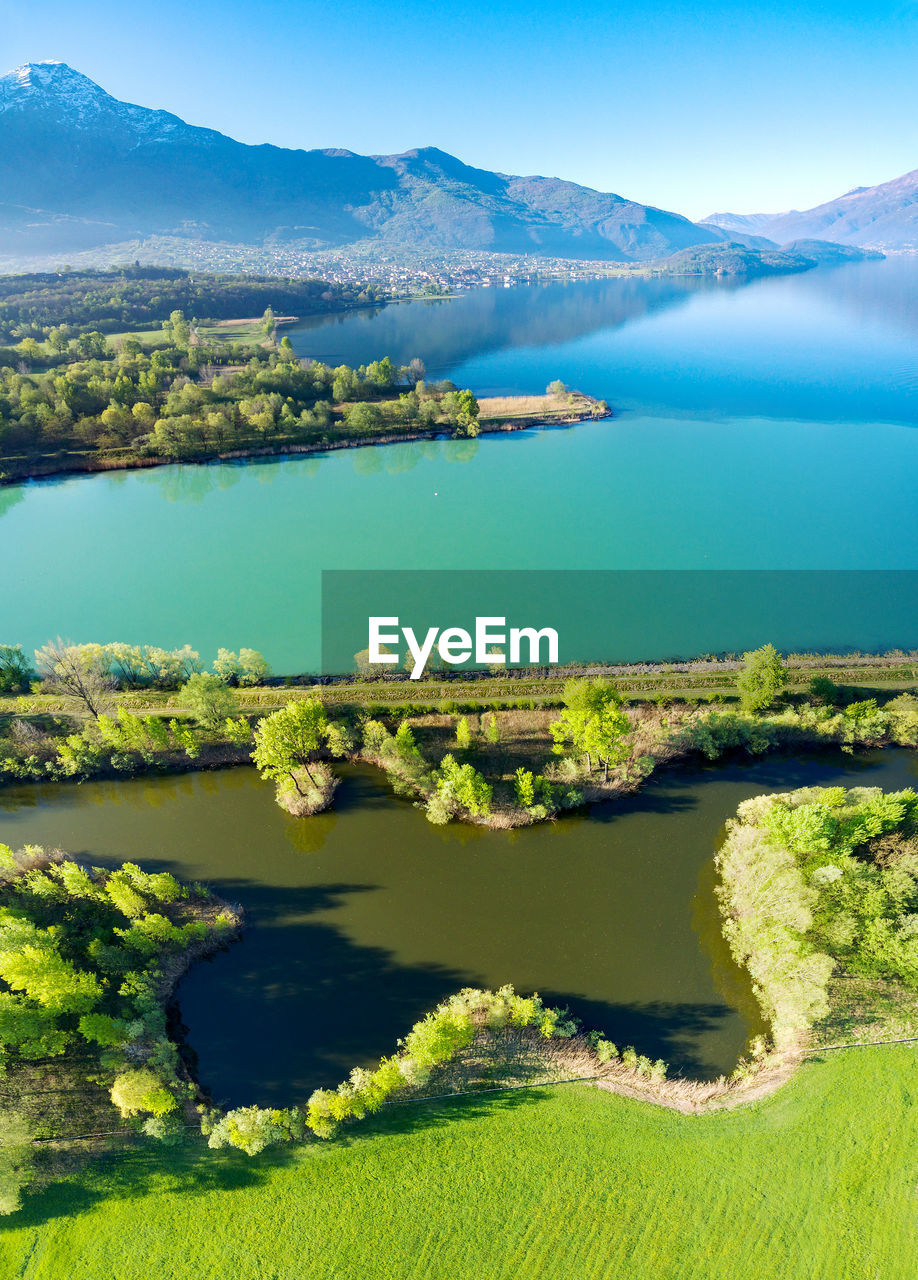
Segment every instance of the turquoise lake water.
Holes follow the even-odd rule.
[[[434,441],[241,464],[187,466],[40,482],[0,490],[0,640],[33,647],[53,636],[175,645],[188,642],[210,657],[220,645],[258,647],[279,671],[317,668],[319,573],[331,568],[918,569],[918,301],[918,258],[902,257],[737,286],[710,282],[605,281],[485,290],[443,302],[401,304],[299,326],[291,335],[300,354],[333,361],[421,355],[430,373],[486,393],[541,390],[555,376],[611,402],[614,420],[461,442]]]

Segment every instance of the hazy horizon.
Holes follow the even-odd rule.
[[[87,75],[118,99],[158,108],[248,143],[304,148],[343,147],[362,154],[391,154],[434,145],[477,167],[509,173],[555,176],[698,219],[715,212],[765,213],[812,207],[859,187],[888,181],[918,167],[918,135],[913,68],[918,45],[918,4],[836,5],[830,16],[811,0],[748,10],[732,3],[654,3],[637,14],[614,15],[589,2],[572,25],[559,5],[531,9],[513,0],[498,11],[473,2],[438,8],[413,0],[385,13],[369,0],[345,0],[332,12],[313,1],[202,0],[192,11],[166,0],[140,41],[113,0],[93,0],[78,11],[50,0],[38,16],[10,10],[5,15],[4,71],[26,62],[58,59]]]

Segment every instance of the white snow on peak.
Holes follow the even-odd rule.
[[[119,101],[88,77],[60,61],[41,61],[21,65],[0,78],[0,113],[13,110],[37,110],[59,120],[63,117],[69,126],[92,128],[103,116],[113,123],[118,122],[147,141],[155,141],[189,128],[183,121],[168,112],[146,108]]]
[[[19,66],[0,78],[0,96],[7,97],[12,95],[19,96],[46,93],[72,100],[107,98],[107,94],[91,80],[61,61],[43,61]]]
[[[59,116],[64,114],[75,123],[87,123],[104,111],[117,108],[119,104],[90,79],[62,62],[43,61],[19,66],[0,78],[0,112],[14,110],[38,110]]]

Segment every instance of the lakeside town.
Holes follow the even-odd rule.
[[[147,240],[74,255],[65,264],[42,257],[28,263],[29,270],[64,270],[142,261],[208,272],[320,278],[330,283],[357,286],[375,285],[385,290],[387,297],[444,296],[483,287],[508,288],[544,280],[581,281],[617,276],[628,270],[628,264],[522,254],[506,254],[475,250],[429,251],[410,253],[398,248],[348,246],[342,249],[316,250],[294,244],[256,245],[220,244],[175,237],[153,237]],[[14,264],[0,258],[0,271],[24,269],[21,259]]]

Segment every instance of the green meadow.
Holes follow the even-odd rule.
[[[642,1280],[899,1280],[918,1275],[918,1131],[916,1047],[903,1045],[828,1053],[806,1065],[772,1097],[733,1111],[690,1117],[576,1084],[396,1108],[338,1140],[257,1158],[189,1147],[176,1153],[146,1149],[111,1159],[31,1197],[0,1234],[0,1275],[28,1280],[298,1280]]]

